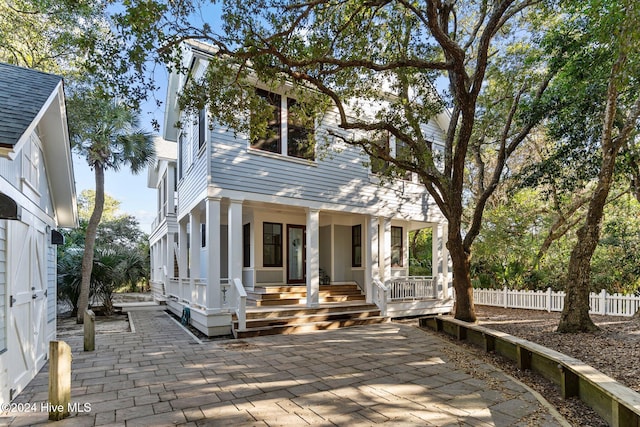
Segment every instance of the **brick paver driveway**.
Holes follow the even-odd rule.
[[[180,425],[201,426],[240,426],[366,425],[473,426],[553,426],[561,424],[527,389],[492,366],[470,358],[466,366],[448,361],[442,348],[451,344],[432,334],[408,325],[390,323],[304,334],[261,337],[244,340],[222,340],[199,343],[167,314],[161,311],[137,311],[130,314],[136,332],[101,334],[96,338],[96,352],[82,352],[81,336],[67,340],[74,351],[72,371],[72,401],[79,404],[90,403],[90,411],[77,413],[53,425],[91,426],[96,425],[144,426]],[[47,400],[48,373],[46,367],[14,401],[39,405]],[[47,413],[36,412],[3,414],[0,424],[29,425],[47,423]]]

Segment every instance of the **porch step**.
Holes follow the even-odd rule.
[[[251,291],[247,291],[247,306],[276,306],[306,304],[307,291],[305,286],[288,286],[257,286]],[[357,284],[326,285],[320,286],[319,293],[319,303],[358,301],[364,301],[365,297],[362,293]]]
[[[269,335],[302,333],[323,330],[330,330],[345,327],[358,326],[382,323],[388,320],[387,318],[381,316],[373,318],[372,317],[361,319],[348,319],[332,321],[308,323],[297,325],[270,326],[259,328],[254,328],[241,331],[234,330],[234,335],[238,338],[246,338]]]
[[[306,294],[304,297],[296,298],[263,299],[257,300],[250,302],[249,296],[247,299],[248,304],[254,305],[259,307],[268,306],[295,305],[303,305],[307,303]],[[362,295],[350,295],[328,296],[324,296],[320,295],[318,303],[340,302],[357,301],[365,301],[365,297]]]
[[[304,306],[307,301],[307,291],[304,285],[295,286],[285,285],[265,285],[257,286],[251,291],[247,292],[246,330],[238,330],[237,317],[233,316],[233,333],[238,338],[245,338],[266,335],[299,333],[312,331],[334,329],[344,327],[380,323],[388,319],[380,315],[380,311],[376,305],[365,303],[365,297],[356,283],[343,283],[333,285],[323,285],[319,287],[319,307],[308,308]]]
[[[277,308],[272,311],[258,308],[247,310],[247,322],[245,330],[238,330],[237,317],[233,316],[233,330],[236,338],[246,338],[267,335],[300,333],[321,330],[327,330],[345,327],[381,323],[387,321],[386,317],[381,316],[378,307],[372,304],[341,304],[333,306],[329,304],[323,307],[290,309],[284,308]]]
[[[263,294],[291,292],[306,292],[306,286],[302,284],[300,285],[256,285],[253,292]],[[350,283],[346,284],[322,285],[318,286],[320,291],[326,291],[338,293],[349,292],[360,292],[358,285],[354,283]]]

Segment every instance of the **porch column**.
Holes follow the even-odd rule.
[[[152,281],[158,281],[162,280],[162,267],[163,263],[162,252],[162,246],[163,240],[162,238],[155,243],[150,249],[151,253],[151,258],[154,266],[153,270],[153,274]]]
[[[182,289],[186,286],[189,275],[188,266],[188,245],[187,222],[183,220],[179,222],[179,234],[178,238],[179,252],[178,262],[179,284],[180,299],[184,299],[185,294]]]
[[[166,266],[163,270],[163,279],[165,286],[165,293],[169,288],[169,279],[174,277],[174,247],[175,245],[174,238],[175,240],[174,233],[168,232],[166,236],[163,239],[163,243],[166,244],[164,265]]]
[[[222,307],[220,283],[220,258],[220,219],[221,215],[220,210],[220,198],[207,198],[205,202],[206,240],[207,251],[206,280],[207,285],[206,290],[206,309],[218,309]]]
[[[166,182],[167,188],[166,186],[167,191],[166,202],[166,213],[167,215],[171,214],[175,214],[175,191],[174,193],[175,184],[174,167],[167,167],[167,178]]]
[[[194,210],[189,213],[190,219],[190,258],[190,275],[191,303],[198,303],[197,292],[195,280],[201,277],[200,268],[201,237],[200,215],[197,210]]]
[[[366,232],[365,239],[366,244],[364,245],[366,253],[365,254],[365,291],[367,303],[372,303],[373,299],[373,279],[380,279],[379,262],[378,232],[379,222],[377,217],[371,216],[367,216],[365,219],[365,228]]]
[[[153,281],[157,279],[157,275],[156,271],[158,267],[156,256],[156,251],[153,244],[149,247],[150,259],[151,263],[150,276],[150,280]]]
[[[383,227],[381,239],[382,264],[380,267],[382,271],[382,276],[384,281],[391,280],[391,218],[382,218]]]
[[[307,211],[306,236],[306,276],[307,298],[307,307],[315,307],[319,305],[319,210],[309,209]]]
[[[243,264],[242,255],[242,244],[243,240],[242,231],[242,200],[230,200],[228,211],[228,273],[230,284],[232,284],[233,279],[237,278],[242,280],[242,268]]]

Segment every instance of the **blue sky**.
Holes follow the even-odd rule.
[[[136,216],[143,232],[151,233],[151,225],[157,214],[157,208],[156,191],[147,187],[147,169],[136,175],[132,175],[126,167],[118,172],[108,171],[105,175],[105,190],[107,194],[121,202],[121,212]],[[154,118],[161,124],[160,135],[162,134],[164,113],[164,102],[166,95],[166,85],[168,74],[165,68],[157,65],[155,74],[156,82],[159,88],[151,99],[143,104],[140,119],[142,128],[148,131],[153,131],[151,123]],[[78,195],[85,189],[95,189],[95,180],[93,172],[88,166],[85,159],[75,155],[73,156],[76,191]],[[162,105],[158,107],[155,99],[162,101]]]

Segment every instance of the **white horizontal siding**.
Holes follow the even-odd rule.
[[[219,188],[274,196],[297,198],[317,202],[331,203],[360,208],[370,208],[374,213],[383,210],[398,213],[407,218],[423,220],[433,216],[435,207],[423,186],[409,182],[400,180],[382,187],[371,176],[367,164],[369,160],[359,148],[343,144],[339,148],[335,142],[329,152],[318,152],[318,160],[312,164],[288,160],[286,156],[267,156],[248,148],[248,141],[240,135],[234,137],[234,132],[214,128],[212,135],[212,154],[211,158],[212,184]],[[442,133],[436,125],[430,124],[426,130],[442,141]],[[326,134],[326,129],[319,128],[318,135]]]

